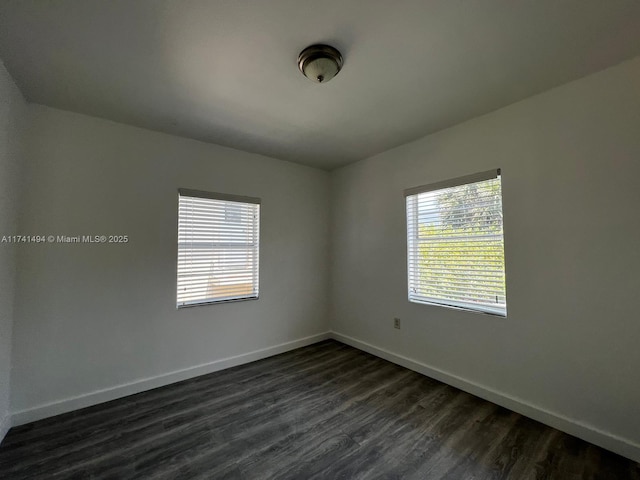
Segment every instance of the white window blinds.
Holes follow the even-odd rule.
[[[501,183],[500,170],[495,170],[405,191],[406,203],[408,250],[408,280],[409,300],[413,302],[443,305],[506,316],[506,300]]]
[[[180,189],[179,194],[177,290],[177,306],[182,307],[210,303],[258,298],[259,284],[259,231],[260,199]]]

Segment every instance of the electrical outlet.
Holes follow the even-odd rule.
[[[394,328],[399,329],[401,328],[401,322],[400,318],[396,318],[398,317],[394,318],[394,324],[393,322]]]

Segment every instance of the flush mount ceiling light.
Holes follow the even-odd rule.
[[[300,54],[298,58],[298,65],[301,72],[309,79],[317,83],[326,83],[338,74],[342,67],[343,61],[341,54],[338,50],[328,45],[317,44],[305,48]]]

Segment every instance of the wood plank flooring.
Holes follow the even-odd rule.
[[[6,479],[336,479],[562,479],[607,479],[640,480],[640,465],[636,463],[449,386],[332,340],[259,361],[11,429],[0,447],[0,478]]]

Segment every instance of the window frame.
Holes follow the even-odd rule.
[[[407,298],[410,303],[438,306],[452,309],[461,310],[473,313],[489,315],[507,318],[506,285],[506,260],[504,236],[504,224],[502,198],[502,178],[501,169],[494,169],[482,172],[425,185],[409,188],[404,191],[405,207],[407,258],[406,256],[407,274]],[[505,282],[504,293],[504,307],[494,308],[487,304],[478,304],[447,298],[430,297],[416,294],[412,295],[412,284],[416,281],[412,277],[412,272],[414,277],[420,274],[414,272],[418,267],[412,265],[412,259],[416,256],[412,251],[412,247],[419,244],[422,240],[419,234],[418,222],[419,212],[417,206],[413,210],[413,214],[410,219],[409,201],[410,197],[416,198],[417,203],[417,195],[491,180],[500,179],[500,189],[501,237],[503,270],[502,274]],[[410,232],[413,232],[415,238],[411,239]],[[446,236],[441,237],[446,240]]]
[[[197,190],[191,189],[179,188],[176,217],[177,246],[176,255],[176,281],[175,292],[176,308],[179,309],[211,305],[257,300],[260,298],[259,266],[260,258],[261,198],[238,195]],[[178,300],[180,252],[180,197],[189,197],[199,199],[205,199],[246,204],[257,206],[254,235],[255,237],[255,253],[253,261],[254,265],[252,269],[252,284],[256,293],[248,296],[230,298],[208,299],[196,300],[180,303]],[[225,221],[227,221],[227,206],[232,204],[227,204],[225,207]]]

